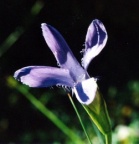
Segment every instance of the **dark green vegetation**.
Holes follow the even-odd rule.
[[[82,2],[79,0],[29,0],[31,1],[23,0],[1,0],[0,5],[0,143],[7,142],[34,143],[32,142],[47,143],[70,143],[71,138],[64,134],[62,130],[54,125],[54,123],[38,110],[31,102],[33,99],[27,99],[27,95],[31,94],[36,98],[52,112],[74,133],[82,140],[86,141],[86,138],[71,104],[64,90],[55,87],[52,89],[48,88],[38,89],[29,89],[28,87],[24,87],[24,92],[22,92],[11,77],[16,70],[25,66],[34,65],[41,65],[56,66],[56,61],[50,50],[47,46],[42,36],[40,25],[43,22],[50,24],[59,30],[66,40],[73,52],[77,57],[79,61],[82,55],[79,53],[83,48],[84,41],[87,28],[91,21],[96,18],[100,19],[104,24],[108,33],[108,42],[101,54],[94,59],[88,69],[89,74],[94,77],[98,77],[98,84],[107,104],[112,122],[113,132],[113,138],[114,142],[118,140],[120,144],[130,143],[137,144],[139,143],[139,120],[139,113],[138,115],[139,107],[139,43],[139,8],[138,10],[139,1],[113,0],[90,0]],[[90,137],[94,137],[95,133],[88,116],[74,97],[73,99],[77,106]]]

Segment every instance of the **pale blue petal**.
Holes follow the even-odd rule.
[[[41,25],[44,38],[47,44],[53,53],[56,59],[59,64],[60,67],[63,68],[68,69],[73,76],[75,81],[80,81],[85,74],[86,76],[86,73],[74,56],[72,52],[64,39],[60,33],[53,27],[44,23]]]
[[[74,82],[68,70],[66,69],[44,66],[28,66],[30,67],[25,67],[16,71],[14,75],[14,78],[20,81],[24,84],[28,85],[30,87],[47,87],[57,85],[62,85],[70,87],[73,87],[74,83]]]
[[[86,80],[85,80],[80,83],[79,83],[75,86],[73,90],[74,90],[75,95],[78,101],[83,104],[88,105],[92,103],[96,95],[97,90],[97,86],[96,81],[94,78],[90,78]]]
[[[88,29],[85,42],[85,48],[83,57],[82,62],[83,67],[84,67],[86,70],[88,66],[92,59],[99,54],[104,47],[107,41],[108,35],[107,37],[107,32],[102,22],[101,21],[96,19],[97,20],[93,20]]]

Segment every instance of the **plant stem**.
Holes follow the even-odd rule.
[[[77,115],[81,125],[88,140],[90,144],[92,144],[92,143],[86,130],[83,123],[79,113],[74,103],[70,94],[69,93],[67,94],[70,100],[75,111]]]
[[[110,131],[109,133],[105,135],[105,143],[108,144],[112,144],[112,137],[111,139],[112,136]]]

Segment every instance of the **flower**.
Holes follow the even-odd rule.
[[[14,78],[29,86],[30,87],[47,87],[56,85],[60,85],[72,88],[74,92],[76,97],[80,103],[87,105],[91,104],[95,97],[98,88],[95,77],[90,78],[89,74],[87,72],[87,68],[92,59],[99,54],[104,47],[106,43],[107,39],[107,34],[106,30],[104,26],[100,20],[94,19],[96,20],[93,20],[88,29],[85,41],[85,49],[83,50],[82,67],[79,63],[75,57],[64,39],[60,33],[53,27],[47,24],[43,23],[41,25],[43,35],[46,42],[49,48],[50,48],[54,55],[57,61],[60,68],[47,66],[30,66],[22,68],[16,71],[14,75]]]

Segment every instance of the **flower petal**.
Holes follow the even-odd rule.
[[[88,66],[92,59],[99,54],[104,47],[107,41],[107,37],[108,38],[106,30],[102,22],[101,21],[96,19],[97,20],[93,20],[88,29],[85,42],[85,48],[83,57],[82,62],[83,67],[84,67],[86,70]]]
[[[80,103],[87,105],[91,104],[95,97],[97,90],[97,86],[96,82],[94,78],[89,78],[89,79],[82,81],[82,82],[77,84],[74,88],[74,90],[76,97]]]
[[[69,70],[72,74],[74,76],[74,80],[77,81],[79,81],[80,77],[86,73],[74,56],[72,52],[66,42],[62,36],[56,29],[51,26],[44,23],[41,26],[44,38],[47,44],[53,53],[55,57],[61,68],[69,69]]]
[[[47,87],[55,85],[64,85],[69,87],[73,87],[74,83],[72,77],[70,75],[68,70],[66,69],[62,69],[53,67],[43,66],[28,66],[30,67],[25,67],[16,71],[14,75],[14,78],[31,87]]]

